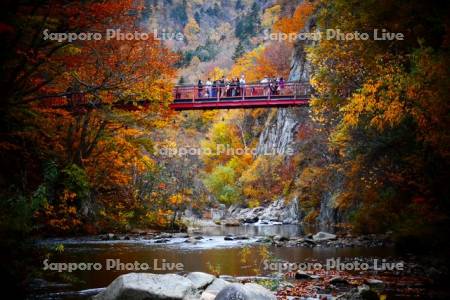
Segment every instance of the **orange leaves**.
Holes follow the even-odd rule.
[[[170,78],[175,75],[172,66],[176,59],[175,55],[158,41],[150,33],[148,39],[122,39],[109,36],[107,31],[111,29],[118,30],[124,34],[138,32],[142,32],[138,21],[139,11],[143,6],[142,1],[116,0],[105,2],[77,2],[53,5],[51,11],[55,29],[50,29],[51,33],[68,20],[69,28],[63,28],[68,32],[100,33],[103,37],[99,39],[77,40],[65,47],[63,43],[49,42],[49,46],[62,47],[57,51],[52,52],[46,48],[34,50],[32,57],[42,57],[46,60],[38,72],[30,77],[30,84],[35,87],[38,81],[43,82],[48,79],[41,76],[44,72],[54,76],[51,86],[54,92],[64,93],[70,87],[95,94],[96,100],[100,99],[106,103],[110,103],[124,100],[147,100],[151,102],[167,102],[170,94]],[[36,93],[43,94],[49,92],[48,84],[44,84]],[[48,24],[36,26],[46,28]]]
[[[281,42],[273,42],[258,47],[251,51],[246,53],[237,60],[230,71],[229,76],[234,77],[238,77],[242,74],[245,74],[247,82],[258,82],[266,75],[270,77],[282,77],[287,78],[289,74],[292,50],[292,46]]]
[[[64,190],[62,195],[59,198],[58,204],[53,205],[46,203],[42,209],[35,212],[34,217],[39,220],[47,226],[47,230],[54,233],[65,233],[71,231],[75,231],[82,223],[77,213],[77,209],[74,202],[77,198],[76,194],[67,190]]]
[[[310,17],[314,10],[316,4],[306,1],[302,2],[296,9],[292,17],[290,18],[283,18],[277,21],[274,25],[274,30],[288,34],[291,33],[296,33],[300,32],[300,30],[304,28],[307,19]]]

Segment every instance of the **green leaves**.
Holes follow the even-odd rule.
[[[64,175],[63,185],[69,190],[76,193],[80,199],[84,199],[88,197],[90,190],[90,186],[87,174],[86,174],[85,170],[74,164],[68,166],[60,172]]]
[[[236,185],[236,176],[235,171],[231,167],[225,166],[219,166],[214,169],[214,171],[203,181],[208,190],[221,202],[225,204],[230,205],[234,203],[239,202],[240,198],[239,190]]]

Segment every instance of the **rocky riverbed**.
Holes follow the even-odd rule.
[[[365,248],[391,246],[393,245],[389,234],[378,235],[372,234],[355,236],[347,234],[342,234],[338,235],[325,232],[319,232],[315,234],[309,234],[302,236],[282,234],[260,236],[256,236],[245,234],[227,234],[223,236],[211,236],[205,235],[200,231],[195,231],[188,233],[183,232],[179,233],[146,231],[142,231],[137,233],[121,234],[110,233],[102,235],[58,240],[60,239],[45,240],[40,242],[50,242],[56,244],[61,241],[68,243],[76,243],[81,241],[84,243],[97,243],[102,241],[106,243],[115,242],[131,243],[136,242],[143,243],[167,245],[174,245],[185,244],[188,248],[190,245],[198,247],[205,246],[230,246],[238,244],[264,244],[273,245],[279,247],[305,247],[309,248],[322,247],[342,248],[353,247],[361,247]]]

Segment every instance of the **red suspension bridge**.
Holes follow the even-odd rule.
[[[282,107],[308,105],[311,92],[311,88],[308,83],[288,82],[277,86],[277,88],[268,84],[248,84],[238,87],[207,87],[199,88],[196,86],[177,86],[174,90],[174,100],[170,107],[175,110],[199,110],[222,109],[245,108],[276,107]]]
[[[223,109],[246,108],[280,107],[299,106],[304,106],[308,105],[311,93],[311,88],[308,83],[294,82],[287,82],[276,87],[268,84],[248,84],[238,87],[206,87],[201,88],[192,85],[188,86],[176,86],[173,91],[173,101],[170,105],[171,109],[179,111],[186,110],[202,110]],[[85,93],[72,93],[69,95],[47,97],[40,102],[40,105],[46,107],[72,109],[70,108],[88,106],[95,107],[103,105],[97,100],[93,101],[91,98],[85,97]],[[113,103],[112,105],[121,109],[132,110],[139,106],[146,106],[147,101],[144,100],[127,103]]]

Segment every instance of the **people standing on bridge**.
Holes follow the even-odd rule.
[[[220,91],[219,96],[221,97],[225,97],[226,89],[226,83],[225,76],[222,76],[222,77],[219,82],[219,93]]]
[[[235,77],[236,86],[235,95],[236,96],[240,96],[240,91],[241,93],[240,86],[240,81],[238,77]]]
[[[225,84],[226,88],[225,89],[225,93],[226,97],[230,97],[231,95],[231,81],[227,79],[225,80]]]
[[[268,96],[270,91],[270,82],[267,75],[259,82],[263,85],[263,90],[264,96]]]
[[[240,80],[239,78],[240,94],[241,95],[245,97],[245,88],[246,80],[245,82],[245,77],[242,73]]]
[[[271,95],[278,95],[279,87],[278,80],[272,79],[270,83],[270,89]]]
[[[208,78],[205,85],[206,85],[206,89],[207,97],[212,97],[212,83],[210,78]]]
[[[283,94],[284,86],[286,82],[285,82],[283,77],[280,77],[280,80],[278,82],[280,94],[281,95]]]
[[[231,91],[230,96],[235,97],[236,95],[236,87],[237,87],[236,83],[236,79],[234,78],[233,78],[230,84],[230,87]]]
[[[214,98],[217,97],[217,82],[215,79],[212,84],[212,92],[211,96]]]
[[[203,85],[202,80],[198,80],[198,97],[201,98],[203,94]]]

